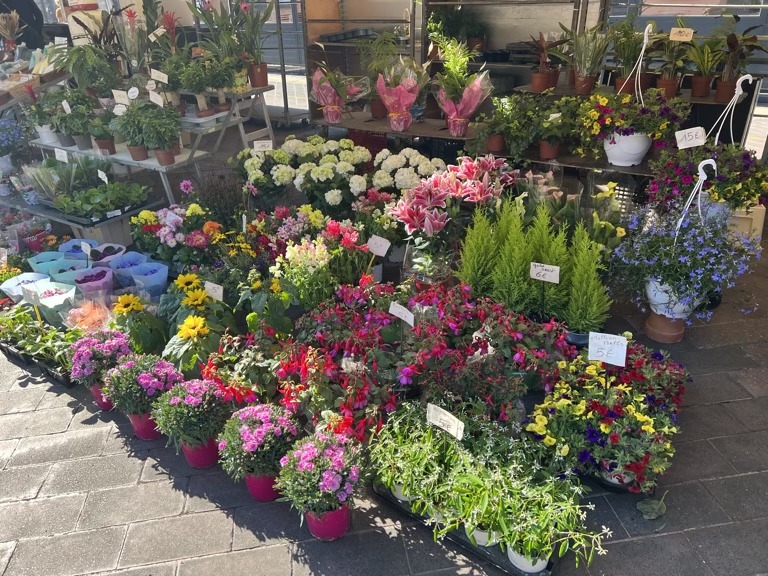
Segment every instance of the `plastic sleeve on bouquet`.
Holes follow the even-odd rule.
[[[438,93],[438,104],[448,118],[449,129],[453,137],[462,137],[466,136],[469,120],[479,106],[492,92],[492,87],[486,70],[475,77],[472,83],[464,89],[461,101],[457,103],[447,98],[446,91],[442,87]]]
[[[400,132],[406,131],[410,126],[412,121],[412,117],[410,113],[410,108],[417,99],[419,92],[419,86],[417,81],[413,76],[405,75],[401,78],[399,84],[392,86],[387,85],[383,75],[380,74],[377,81],[377,90],[383,103],[387,109],[391,127],[393,131]]]
[[[332,84],[325,73],[319,67],[312,76],[312,88],[309,95],[310,99],[320,105],[325,119],[328,123],[335,124],[340,122],[343,109],[348,103],[358,100],[370,92],[370,82],[368,78],[357,79],[340,75],[340,81],[343,85],[346,94],[342,96]]]

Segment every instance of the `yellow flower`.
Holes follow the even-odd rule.
[[[600,124],[599,124],[595,122],[593,125],[592,129],[592,133],[596,135],[597,134],[599,134],[600,130]]]
[[[561,448],[560,453],[561,456],[564,457],[568,455],[570,451],[569,445],[566,444]]]
[[[593,120],[597,120],[599,117],[599,113],[595,110],[591,110],[588,114],[589,118]]]
[[[526,426],[526,430],[530,432],[533,432],[538,435],[543,436],[547,433],[546,427],[531,423]]]
[[[547,446],[551,446],[555,444],[556,442],[555,438],[551,436],[547,435],[543,440],[543,443]]]
[[[565,406],[572,404],[571,400],[566,398],[560,398],[556,403],[556,407],[558,408],[562,408]]]
[[[194,290],[190,290],[186,292],[186,297],[182,300],[181,305],[189,307],[194,307],[201,310],[204,308],[208,298],[207,292],[203,289],[196,289]]]
[[[634,406],[630,404],[631,405],[627,405],[624,409],[627,414],[632,415],[636,413],[635,408]]]
[[[660,130],[665,130],[668,126],[669,123],[666,121],[660,124]]]
[[[585,372],[590,375],[595,376],[597,375],[597,369],[594,365],[590,365],[586,367]]]
[[[536,415],[535,420],[536,425],[544,426],[548,423],[548,419],[544,416],[539,414],[540,415]]]
[[[582,401],[575,405],[574,405],[572,410],[574,414],[579,415],[583,414],[585,412],[586,408],[586,403],[583,399]]]
[[[140,300],[137,296],[130,294],[126,294],[118,297],[118,301],[113,310],[116,315],[125,315],[132,311],[142,311],[144,307]]]
[[[140,223],[145,224],[156,224],[157,220],[155,212],[148,210],[142,210],[139,214],[137,218]]]
[[[186,211],[186,216],[204,216],[205,212],[198,204],[194,203],[189,205]]]
[[[639,422],[652,422],[652,418],[642,413],[638,412],[637,411],[634,415],[635,419]]]
[[[620,127],[624,125],[624,121],[619,119],[618,118],[615,122],[615,126],[618,127]]]
[[[600,423],[600,428],[602,432],[607,433],[609,433],[611,429],[611,425],[603,422]]]
[[[256,291],[260,289],[262,285],[262,281],[258,280],[257,281],[253,283],[250,287],[250,288],[252,291]]]
[[[273,293],[277,293],[281,291],[280,283],[279,279],[273,277],[270,288]]]
[[[558,361],[557,364],[558,368],[563,369],[565,369],[567,365],[566,361],[562,360],[560,361]]]
[[[627,104],[629,103],[631,99],[631,95],[625,95],[622,99],[622,104]]]
[[[608,100],[606,97],[600,96],[599,98],[598,96],[598,102],[601,104],[599,105],[605,106],[608,104]]]
[[[179,289],[186,291],[200,287],[201,283],[199,277],[193,273],[188,274],[180,274],[174,283]]]
[[[647,424],[641,427],[642,430],[650,434],[652,434],[656,431],[655,430],[651,424]]]
[[[610,125],[612,121],[613,120],[609,117],[606,117],[605,119],[605,123],[606,125]]]
[[[621,238],[625,236],[626,234],[626,230],[622,227],[617,227],[616,230],[616,234],[618,238]]]
[[[188,316],[183,323],[178,326],[178,336],[185,340],[207,335],[210,332],[205,319],[199,316]]]

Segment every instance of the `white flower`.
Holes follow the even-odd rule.
[[[389,173],[392,173],[406,165],[406,161],[405,157],[398,155],[392,155],[385,160],[381,165],[381,169]]]
[[[273,167],[271,171],[271,175],[275,183],[282,186],[288,185],[295,178],[295,172],[293,168],[287,165],[280,164]]]
[[[297,155],[303,147],[305,143],[300,140],[294,138],[285,141],[281,148],[283,151],[287,152],[292,155]]]
[[[372,184],[374,188],[382,189],[387,188],[394,186],[394,180],[390,174],[383,170],[378,170],[374,175],[372,180]]]
[[[293,183],[297,190],[302,191],[302,187],[304,183],[305,178],[305,174],[303,173],[301,174],[300,174],[294,179]]]
[[[266,179],[264,174],[261,170],[255,169],[248,172],[249,180],[252,183],[257,183],[262,182]]]
[[[319,162],[320,165],[327,164],[335,164],[339,161],[337,157],[331,154],[327,154],[323,156],[322,157]]]
[[[356,147],[352,150],[354,159],[353,164],[360,164],[370,162],[372,158],[370,151],[366,148],[361,146],[354,146]]]
[[[341,149],[346,150],[352,150],[355,146],[355,144],[353,140],[346,138],[347,139],[342,139],[339,141],[339,145]]]
[[[379,166],[382,162],[390,156],[392,155],[391,151],[385,148],[378,153],[375,158],[374,163],[375,166]]]
[[[412,155],[417,154],[418,154],[418,152],[412,148],[408,147],[405,148],[399,152],[399,154],[407,159],[411,158]]]
[[[438,158],[433,158],[431,161],[436,171],[440,172],[444,172],[447,168],[446,164],[442,159]]]
[[[259,170],[263,164],[263,157],[253,157],[248,159],[244,163],[244,168],[249,172],[253,170]]]
[[[394,181],[397,188],[402,191],[414,188],[420,183],[420,178],[414,171],[412,168],[399,168],[395,174]]]
[[[171,237],[170,239],[169,237],[166,243],[168,247],[172,248],[176,246],[177,244],[176,239]]]
[[[336,172],[340,175],[344,175],[355,172],[354,166],[350,163],[341,161],[336,166]]]
[[[339,142],[334,140],[330,140],[326,142],[321,146],[321,151],[324,155],[339,150],[340,146]]]
[[[301,146],[297,148],[297,155],[303,157],[312,156],[316,156],[320,155],[320,148],[307,142],[302,142]]]
[[[356,196],[366,191],[367,187],[367,182],[365,177],[360,175],[353,175],[350,180],[350,190],[353,195]]]
[[[342,199],[342,192],[337,189],[333,189],[326,193],[325,194],[325,199],[328,204],[332,206],[336,206],[340,204]]]
[[[296,174],[299,175],[299,174],[304,175],[309,172],[313,169],[317,167],[316,163],[308,162],[307,163],[301,164],[296,170]]]
[[[176,242],[181,243],[183,243],[185,239],[185,235],[183,233],[179,232],[175,234],[175,238]]]
[[[315,180],[319,182],[324,182],[330,180],[334,177],[334,170],[332,164],[325,164],[312,169],[310,173],[311,177]]]
[[[426,177],[431,175],[435,172],[435,168],[433,164],[428,160],[424,158],[424,161],[420,163],[416,166],[419,176]]]

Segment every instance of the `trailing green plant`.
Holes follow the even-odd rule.
[[[724,60],[725,54],[722,49],[723,41],[721,38],[711,38],[698,42],[693,40],[687,48],[685,55],[687,59],[695,68],[702,77],[709,78],[714,76],[717,69]]]
[[[466,143],[466,150],[469,154],[477,156],[484,153],[485,139],[492,135],[504,135],[507,151],[507,155],[511,164],[521,163],[525,161],[525,156],[528,149],[535,140],[535,133],[530,128],[530,122],[542,105],[539,95],[528,93],[514,93],[508,96],[492,98],[493,111],[490,117],[484,114],[478,115],[476,137]]]
[[[535,139],[543,140],[554,146],[558,144],[569,144],[574,142],[574,127],[582,101],[575,97],[565,96],[556,100],[549,105],[541,105],[533,109],[533,116]]]
[[[465,284],[471,286],[474,296],[484,296],[489,295],[493,287],[493,281],[492,272],[495,267],[500,246],[495,243],[491,221],[484,210],[476,210],[473,217],[472,226],[468,229],[461,248],[461,264],[457,274],[458,278]]]
[[[607,288],[600,276],[606,269],[603,263],[600,245],[592,241],[583,223],[579,222],[576,227],[571,244],[570,255],[573,266],[569,299],[562,318],[571,331],[584,334],[593,331],[597,332],[601,330],[609,316],[611,301],[607,293]]]

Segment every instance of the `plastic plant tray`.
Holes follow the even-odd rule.
[[[371,28],[354,28],[346,31],[322,35],[320,35],[320,40],[327,42],[341,42],[353,39],[374,36],[374,30]]]

